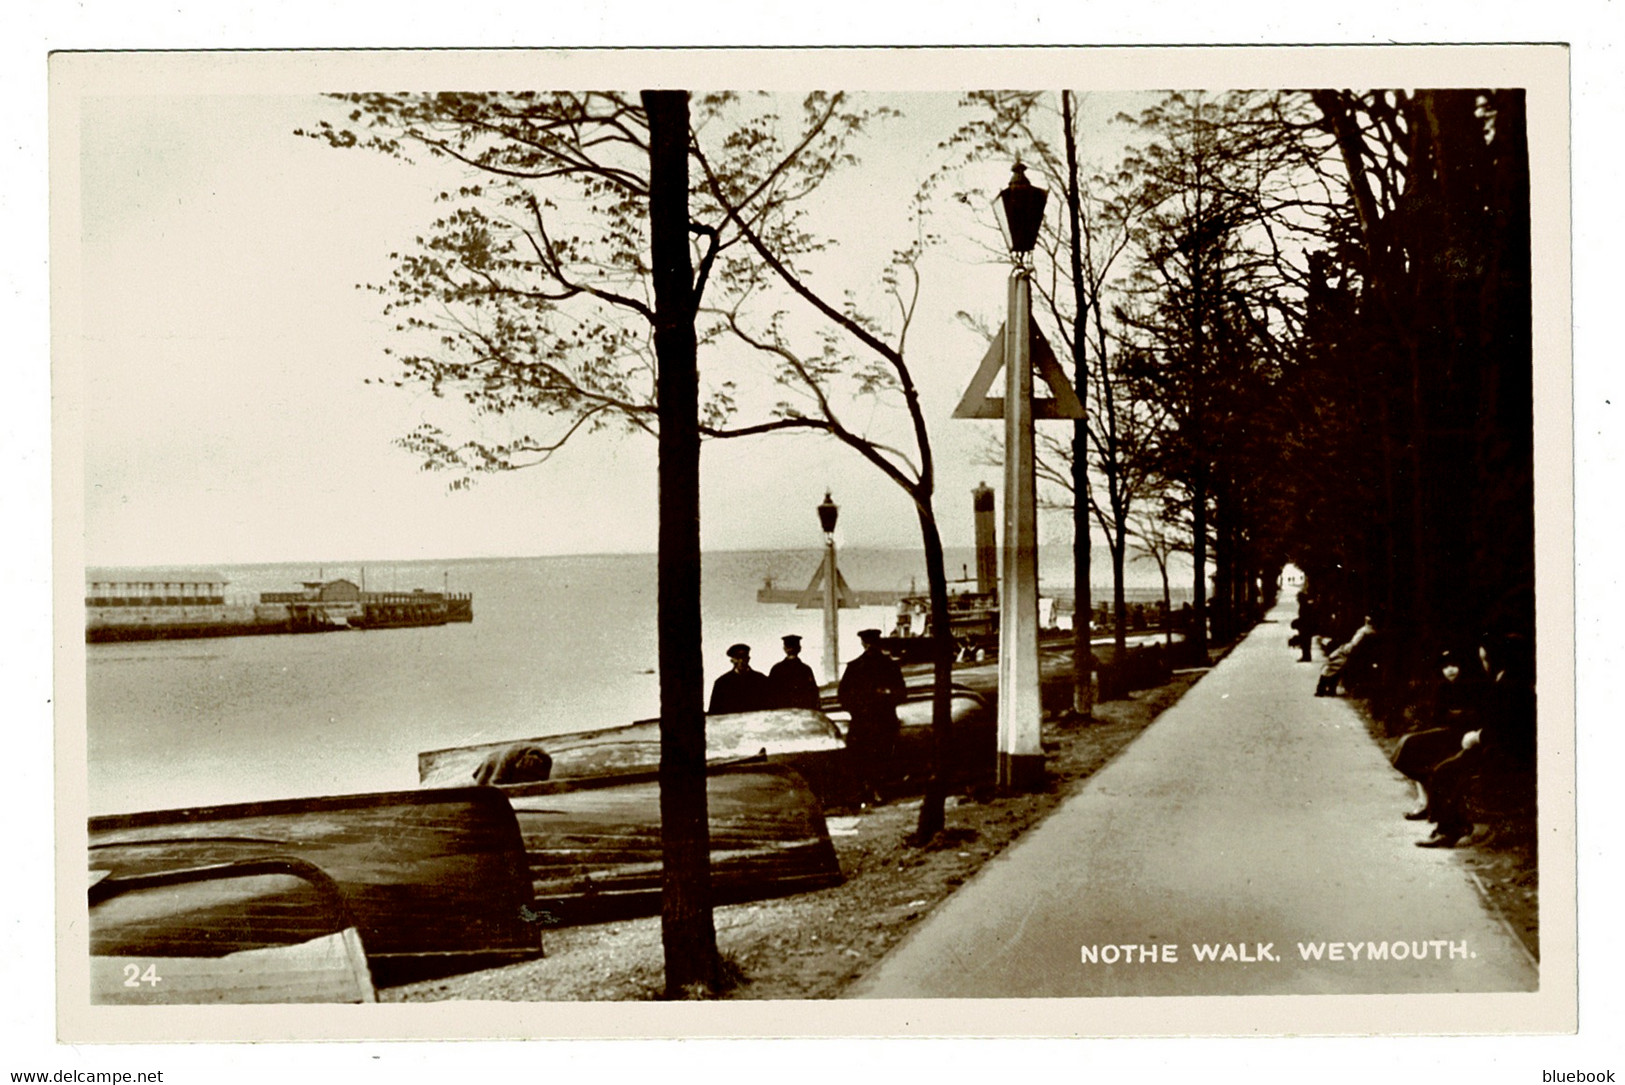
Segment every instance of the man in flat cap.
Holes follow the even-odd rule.
[[[838,694],[841,706],[849,712],[851,720],[846,739],[849,758],[862,801],[883,801],[877,787],[889,779],[894,748],[899,728],[896,706],[904,700],[906,688],[900,665],[882,651],[880,630],[867,628],[858,634],[865,650],[849,664],[839,683]]]
[[[727,653],[733,668],[718,677],[713,685],[708,714],[721,714],[754,711],[773,707],[772,687],[767,675],[752,670],[749,665],[751,649],[747,644],[739,643],[728,647]]]
[[[821,702],[818,684],[811,668],[799,659],[802,637],[792,634],[781,637],[786,658],[777,663],[768,674],[773,688],[775,707],[794,708],[819,709]]]

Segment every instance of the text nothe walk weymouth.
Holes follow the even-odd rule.
[[[1083,944],[1079,957],[1082,964],[1176,964],[1191,960],[1202,963],[1268,963],[1283,960],[1272,942],[1228,943],[1191,943],[1184,947],[1171,943]],[[1299,942],[1296,947],[1299,960],[1335,962],[1473,959],[1478,955],[1469,949],[1466,940],[1429,939],[1415,940]],[[1181,949],[1189,952],[1182,959]]]

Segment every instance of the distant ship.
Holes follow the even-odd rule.
[[[118,571],[90,569],[86,576],[86,641],[91,643],[121,641],[323,632],[342,630],[424,626],[473,621],[472,595],[443,592],[366,592],[349,579],[305,581],[297,592],[267,592],[249,599],[228,601],[225,590],[229,580],[217,571],[188,569]]]

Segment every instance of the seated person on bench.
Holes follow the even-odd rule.
[[[1434,833],[1416,844],[1423,847],[1455,847],[1474,829],[1467,807],[1474,786],[1496,798],[1531,783],[1535,766],[1536,726],[1533,667],[1527,644],[1521,637],[1511,635],[1487,639],[1478,650],[1484,671],[1490,680],[1480,727],[1463,735],[1460,752],[1442,761],[1429,775],[1426,785],[1429,801],[1428,815],[1435,823]]]
[[[1338,688],[1340,675],[1352,664],[1358,667],[1369,665],[1369,655],[1377,634],[1377,629],[1373,617],[1368,615],[1350,640],[1329,654],[1316,687],[1315,696],[1336,696]]]

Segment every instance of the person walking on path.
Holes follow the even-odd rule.
[[[802,637],[792,634],[781,637],[786,657],[774,666],[768,674],[773,688],[774,706],[782,708],[800,708],[818,710],[821,706],[821,696],[817,681],[811,668],[799,659]]]
[[[1298,614],[1291,623],[1295,632],[1288,643],[1300,649],[1299,662],[1312,662],[1313,641],[1318,633],[1318,603],[1305,591],[1299,591],[1296,596],[1298,604]]]
[[[768,676],[750,669],[750,647],[742,642],[728,647],[727,654],[733,668],[719,676],[713,684],[708,712],[712,715],[756,711],[773,707],[773,692]]]
[[[892,757],[899,727],[896,708],[904,698],[906,687],[900,666],[882,651],[880,630],[867,628],[858,634],[865,650],[849,664],[839,683],[838,696],[840,704],[851,716],[846,738],[849,760],[861,801],[883,801],[878,789],[889,781]]]

